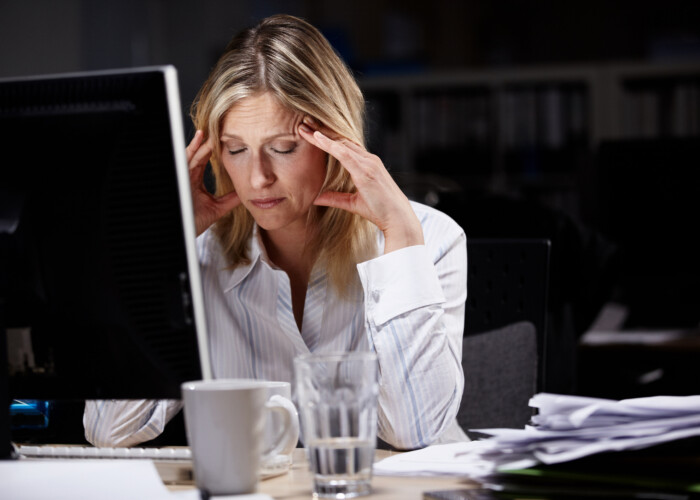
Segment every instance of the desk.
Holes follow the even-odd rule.
[[[376,500],[422,500],[423,492],[436,490],[477,488],[479,483],[454,477],[400,477],[374,476],[372,480],[372,495],[365,497],[358,497]],[[307,500],[311,498],[312,478],[303,449],[296,449],[294,457],[294,464],[288,473],[261,481],[259,485],[258,491],[269,495],[276,499],[285,500]],[[394,453],[383,450],[377,450],[375,459],[380,460]],[[177,485],[167,487],[173,491],[194,488],[194,486]]]

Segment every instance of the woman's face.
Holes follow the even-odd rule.
[[[308,211],[321,190],[325,178],[326,164],[326,153],[306,141],[298,134],[297,128],[304,117],[281,106],[271,93],[267,92],[248,97],[240,101],[225,114],[220,141],[220,156],[222,165],[230,177],[242,203],[252,215],[259,226],[268,231],[283,229],[305,231]]]

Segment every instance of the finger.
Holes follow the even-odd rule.
[[[232,191],[215,199],[221,210],[225,213],[233,209],[242,203],[240,199],[237,192]]]
[[[332,207],[337,208],[351,212],[356,213],[357,206],[356,201],[356,194],[352,193],[345,193],[328,191],[320,194],[314,201],[314,205]]]
[[[350,148],[358,152],[366,152],[366,149],[361,145],[337,133],[328,127],[323,125],[317,120],[308,115],[306,115],[303,120],[303,124],[305,125],[313,131],[317,131],[334,141],[340,142],[346,145]]]
[[[203,140],[204,135],[202,130],[197,130],[193,138],[190,142],[186,149],[187,160],[189,164],[193,157],[195,153],[201,145]]]
[[[370,154],[366,149],[366,148],[359,144],[344,137],[340,142],[341,142],[350,149],[354,151],[358,154],[364,156],[369,156]]]
[[[189,162],[190,169],[194,169],[206,166],[211,156],[213,151],[210,140],[207,141],[198,146],[198,148],[194,151],[192,156]]]
[[[309,142],[337,159],[348,169],[347,163],[358,160],[358,154],[347,146],[344,142],[339,141],[335,141],[317,130],[313,130],[305,124],[299,125],[300,135]]]
[[[318,129],[311,126],[304,122],[302,122],[298,127],[299,134],[306,140],[312,144],[318,146],[317,141],[314,136],[314,134]]]
[[[200,189],[204,189],[204,180],[203,182],[206,167],[211,156],[211,152],[210,140],[199,146],[195,151],[193,148],[193,154],[189,161],[190,182],[193,187],[199,186]]]
[[[316,119],[309,115],[305,115],[302,122],[313,131],[317,130],[321,132],[328,137],[334,140],[338,140],[342,138],[342,136],[338,134],[330,128],[326,126]]]

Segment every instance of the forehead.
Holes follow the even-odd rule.
[[[282,106],[276,98],[269,92],[265,92],[247,97],[237,102],[225,115],[223,125],[222,134],[242,136],[263,132],[267,135],[283,133],[295,133],[295,125],[301,120],[301,114]]]

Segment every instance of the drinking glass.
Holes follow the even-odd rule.
[[[302,439],[306,447],[314,483],[313,488],[314,497],[331,498],[350,498],[370,494],[372,469],[376,444],[377,420],[378,369],[376,355],[367,352],[308,354],[294,360],[297,398],[302,427]]]

